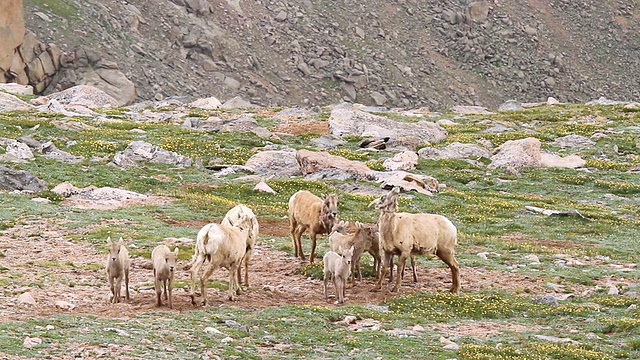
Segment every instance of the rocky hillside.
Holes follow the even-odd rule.
[[[640,96],[638,81],[640,77],[640,3],[636,1],[558,0],[470,1],[454,0],[337,1],[141,0],[122,1],[108,0],[24,0],[26,26],[43,42],[57,44],[65,52],[75,52],[90,65],[102,59],[115,63],[136,86],[138,99],[160,99],[171,96],[205,97],[214,96],[224,100],[239,95],[259,105],[325,105],[346,99],[366,104],[393,107],[426,107],[437,109],[465,103],[493,107],[508,99],[545,100],[549,95],[567,102],[583,102],[602,96],[623,100],[637,100]],[[73,84],[82,76],[80,68],[69,68],[57,80],[58,88]]]

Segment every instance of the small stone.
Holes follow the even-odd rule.
[[[425,330],[421,325],[416,325],[412,327],[412,330],[417,332],[421,332]]]
[[[343,321],[347,324],[355,324],[357,320],[357,317],[355,316],[346,316]]]
[[[262,181],[255,185],[256,186],[252,189],[258,191],[272,193],[272,194],[276,194],[276,192],[267,184],[263,181]]]
[[[60,300],[55,302],[55,306],[61,309],[66,310],[72,310],[77,306],[73,304],[65,301]]]
[[[32,295],[31,296],[30,292],[26,292],[22,294],[17,299],[19,303],[30,305],[36,305],[36,302]]]
[[[223,343],[227,343],[234,342],[234,339],[230,337],[226,337],[220,341]]]
[[[215,328],[211,327],[206,327],[204,330],[205,333],[212,334],[223,334],[222,332]]]
[[[608,292],[608,295],[618,295],[619,293],[619,291],[616,285],[610,285]]]
[[[23,346],[29,348],[39,345],[42,343],[42,339],[36,337],[32,338],[28,336],[27,335],[23,342]]]
[[[46,330],[51,331],[49,330],[53,330],[56,328],[52,325],[48,325],[44,328],[46,328]]]

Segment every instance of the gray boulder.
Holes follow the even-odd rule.
[[[405,151],[395,155],[394,157],[390,158],[384,160],[383,165],[386,169],[390,171],[403,170],[407,171],[415,169],[417,165],[418,161],[418,156],[416,152],[412,151]]]
[[[365,179],[371,173],[371,169],[365,164],[361,162],[351,160],[324,152],[315,152],[304,149],[297,151],[296,158],[303,176],[307,176],[327,169],[338,169],[348,173],[355,179]]]
[[[22,191],[39,192],[47,189],[46,183],[42,180],[36,177],[30,173],[25,171],[10,169],[0,165],[0,189],[4,190],[13,191],[17,190]]]
[[[158,146],[142,141],[134,141],[123,151],[117,153],[114,157],[112,163],[117,166],[124,167],[136,167],[138,162],[147,162],[167,164],[172,164],[182,166],[191,166],[192,162],[192,159],[182,155],[163,149]]]
[[[388,136],[390,145],[403,146],[414,150],[420,145],[427,143],[438,143],[445,139],[447,135],[447,131],[443,128],[435,123],[422,120],[416,123],[395,121],[385,117],[372,114],[355,109],[351,106],[340,105],[333,110],[329,119],[329,130],[331,134],[338,136],[347,136],[347,135],[378,138],[384,138]]]
[[[489,158],[491,157],[491,153],[484,147],[474,144],[466,144],[458,142],[454,142],[441,149],[426,147],[419,150],[418,155],[423,158],[428,159],[440,159],[447,158],[462,159],[469,160],[467,159]]]
[[[23,101],[14,95],[3,92],[0,92],[0,112],[19,110],[28,110],[34,107]]]
[[[590,139],[584,136],[572,134],[573,135],[569,135],[555,139],[552,144],[559,146],[563,148],[569,147],[576,148],[593,147],[596,143]]]
[[[256,173],[260,175],[272,177],[285,178],[302,175],[296,158],[296,151],[292,149],[293,150],[271,150],[259,152],[250,157],[245,164],[245,166],[252,169]]]
[[[62,91],[50,94],[47,97],[52,100],[57,100],[60,104],[67,105],[83,105],[89,108],[110,107],[115,107],[119,105],[118,101],[104,91],[96,87],[87,85],[77,85]]]
[[[540,152],[541,143],[537,138],[528,138],[517,140],[509,140],[495,149],[491,158],[491,163],[489,164],[489,168],[511,168],[534,167],[539,167],[541,164],[541,150]]]

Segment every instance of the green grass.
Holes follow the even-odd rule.
[[[637,291],[632,285],[640,282],[637,253],[640,195],[637,174],[627,171],[640,162],[638,129],[640,113],[613,106],[565,105],[496,113],[489,119],[514,129],[504,133],[485,133],[487,116],[456,117],[458,125],[446,127],[449,135],[439,148],[456,141],[474,143],[482,137],[497,146],[505,141],[534,136],[542,141],[544,151],[578,155],[585,159],[588,172],[568,169],[519,169],[515,172],[485,167],[454,159],[430,160],[420,159],[415,173],[433,176],[447,186],[433,196],[404,192],[399,201],[399,211],[445,214],[458,228],[457,258],[462,267],[463,283],[467,274],[485,271],[528,279],[513,285],[513,290],[464,288],[459,295],[442,292],[422,292],[389,296],[383,304],[323,307],[299,305],[259,309],[242,308],[235,305],[173,312],[148,312],[125,320],[79,315],[57,315],[16,321],[0,320],[0,357],[99,357],[105,349],[116,351],[105,356],[115,358],[126,355],[138,358],[200,358],[208,352],[224,358],[318,358],[541,359],[607,359],[640,358],[638,299],[624,294]],[[276,195],[253,191],[257,178],[217,178],[211,170],[149,163],[125,171],[108,165],[116,152],[124,150],[131,141],[142,140],[189,157],[238,165],[270,143],[250,133],[222,133],[189,130],[179,126],[131,121],[128,108],[103,111],[109,122],[65,119],[57,115],[28,112],[0,113],[0,137],[13,138],[28,136],[40,141],[52,141],[59,148],[87,159],[77,164],[63,163],[40,156],[28,163],[2,165],[30,172],[47,182],[48,189],[38,194],[0,192],[0,237],[14,228],[25,229],[23,237],[6,241],[27,242],[40,238],[46,229],[30,226],[35,220],[57,221],[71,233],[63,239],[92,246],[97,252],[104,252],[107,237],[126,239],[132,256],[148,259],[153,248],[168,237],[195,239],[200,224],[218,220],[233,206],[240,203],[250,206],[260,219],[284,219],[291,194],[303,189],[319,194],[338,193],[340,218],[352,221],[376,222],[379,213],[367,207],[374,197],[347,193],[336,189],[343,181],[310,181],[299,178],[265,180]],[[175,197],[172,203],[110,210],[90,210],[61,206],[61,198],[49,190],[65,180],[76,186],[111,186],[146,194]],[[11,266],[12,251],[9,247],[1,249],[0,285],[10,299],[22,287],[48,288],[55,285],[46,277],[24,275]],[[40,269],[72,272],[83,270],[102,278],[103,264],[34,256],[27,265]],[[330,153],[364,163],[379,171],[385,158],[393,156],[391,150],[372,153],[356,151],[360,137],[346,137],[346,144]],[[560,291],[574,296],[554,307],[534,302],[534,286],[550,283],[565,287]],[[573,134],[589,136],[604,133],[591,148],[563,149],[548,143],[558,137]],[[264,246],[285,252],[293,260],[290,238],[262,235],[260,240]],[[350,331],[341,320],[347,315],[378,323],[381,330]],[[308,133],[297,136],[284,136],[271,142],[300,149],[319,134]],[[550,217],[525,210],[526,205],[565,211],[577,211],[584,216]],[[67,131],[55,126],[56,121],[85,121],[93,130]],[[183,116],[230,118],[238,111],[193,111]],[[300,266],[298,273],[312,279],[322,279],[322,264]],[[266,110],[255,116],[260,125],[271,128],[279,124]],[[426,269],[447,267],[438,259],[417,258],[418,266]],[[43,339],[43,344],[30,349],[23,347],[24,334]],[[575,341],[570,344],[539,340],[536,335],[567,337]],[[461,346],[457,351],[443,349],[440,337],[450,338]],[[193,254],[193,246],[180,246],[180,261],[187,262]],[[207,286],[226,291],[228,284],[225,278],[211,281]],[[463,331],[466,327],[500,330],[480,335]],[[91,276],[84,280],[65,280],[67,286],[91,285]],[[607,295],[607,283],[616,283],[622,295]],[[371,280],[369,255],[364,256],[363,275]],[[321,240],[315,253],[319,259],[328,249],[327,242]],[[408,331],[418,324],[427,330],[397,335],[394,330]],[[417,121],[399,114],[383,115],[398,121]],[[583,265],[568,265],[559,260],[567,256]],[[203,334],[205,327],[214,327],[224,334]],[[37,196],[53,200],[48,205],[30,200]],[[541,263],[532,265],[525,256],[535,254]],[[187,288],[188,281],[178,280],[174,287]],[[481,252],[496,253],[485,260],[477,255]],[[586,288],[592,291],[584,295],[573,290]],[[330,114],[321,112],[316,118],[326,120]],[[304,240],[304,252],[309,253],[309,242]],[[230,325],[226,320],[235,320],[240,326]],[[234,342],[221,342],[228,335]],[[363,180],[361,185],[377,185]]]

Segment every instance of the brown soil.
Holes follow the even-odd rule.
[[[147,259],[133,258],[130,283],[131,300],[116,304],[109,304],[108,300],[110,292],[104,271],[105,254],[103,249],[86,242],[71,242],[67,240],[72,233],[82,233],[85,229],[66,229],[60,220],[44,219],[22,221],[19,225],[0,232],[0,251],[3,255],[1,272],[4,285],[0,289],[0,317],[3,321],[22,320],[59,313],[86,314],[108,317],[126,318],[152,311],[167,311],[180,312],[193,310],[187,290],[182,288],[174,289],[174,310],[164,307],[159,310],[155,305],[155,294],[152,288],[153,275]],[[322,280],[310,279],[298,272],[306,262],[294,259],[291,254],[276,250],[264,243],[257,246],[250,268],[251,287],[233,302],[227,300],[227,292],[219,289],[208,289],[209,306],[231,306],[249,309],[256,309],[289,305],[312,305],[333,306],[334,297],[325,302],[323,295]],[[461,273],[462,292],[488,289],[519,290],[541,295],[550,291],[544,287],[544,280],[521,274],[467,267],[462,264]],[[438,259],[428,261],[430,267],[418,266],[418,284],[411,283],[409,275],[405,277],[400,293],[405,294],[418,291],[432,292],[447,290],[451,284],[451,273]],[[385,279],[382,292],[370,292],[374,283],[373,279],[366,279],[360,283],[347,289],[347,304],[377,304],[395,295],[388,292],[389,287]],[[288,236],[288,220],[261,220],[261,234],[271,236]],[[18,304],[17,297],[28,291],[36,301],[36,305]],[[215,271],[211,279],[228,280],[228,271],[223,269]],[[56,308],[56,302],[61,300],[74,304],[75,308],[71,310]],[[177,273],[176,279],[186,283],[190,277],[188,271],[183,270]],[[574,288],[569,290],[579,293],[585,289]],[[110,220],[105,220],[99,225],[108,226]],[[194,233],[202,224],[194,224]],[[303,242],[308,248],[308,240],[305,235]],[[187,266],[186,260],[180,266]]]

